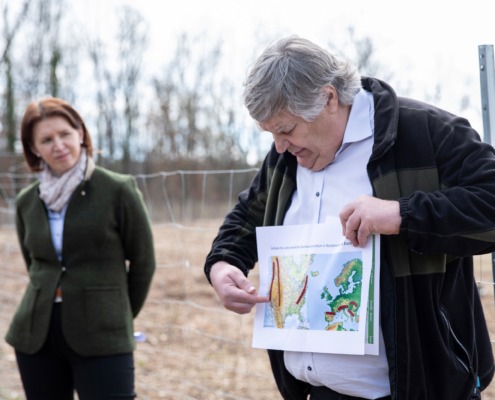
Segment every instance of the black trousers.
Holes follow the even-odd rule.
[[[316,387],[314,385],[311,389],[310,399],[313,400],[365,400],[365,399],[358,397],[349,396],[338,393],[327,387]],[[391,400],[391,396],[388,396],[377,399],[378,400]]]
[[[27,400],[74,400],[74,391],[76,391],[80,400],[108,400],[113,399],[130,400],[136,397],[134,390],[134,366],[133,353],[96,357],[83,357],[76,354],[67,344],[62,333],[60,320],[62,303],[55,303],[53,311],[50,329],[47,340],[42,349],[33,356],[16,351],[17,363]]]

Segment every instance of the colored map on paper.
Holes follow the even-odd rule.
[[[273,327],[281,329],[295,329],[338,331],[358,331],[360,314],[361,294],[363,275],[363,263],[360,257],[361,251],[330,254],[303,254],[271,257],[271,273],[269,277],[269,292],[270,302],[265,309],[264,322],[264,327]]]

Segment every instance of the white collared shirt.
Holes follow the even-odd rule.
[[[57,257],[61,262],[62,258],[63,236],[63,232],[65,216],[67,208],[67,203],[60,212],[56,212],[48,209],[48,216],[52,241]]]
[[[284,225],[323,223],[329,216],[338,218],[339,213],[343,206],[361,195],[372,195],[372,188],[367,173],[366,167],[372,151],[373,142],[374,108],[372,94],[361,89],[355,97],[344,134],[343,142],[334,159],[325,169],[316,172],[297,166],[297,190],[293,196],[291,205],[284,219]],[[285,351],[284,358],[286,367],[293,376],[314,386],[326,386],[342,394],[372,399],[390,395],[390,386],[388,376],[388,365],[384,348],[383,336],[380,329],[379,356],[367,355],[352,355],[294,352]]]

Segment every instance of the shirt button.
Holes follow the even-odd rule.
[[[310,366],[307,367],[308,371],[312,371],[312,367]]]
[[[320,196],[320,192],[316,192],[316,197],[319,197]]]

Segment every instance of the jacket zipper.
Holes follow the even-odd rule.
[[[467,364],[454,352],[454,355],[457,360],[470,376],[474,377],[475,375],[474,371],[473,371],[471,358],[468,351],[462,343],[458,338],[453,330],[449,320],[443,307],[441,307],[440,312],[447,326],[449,332],[451,336],[454,340],[459,349],[461,349],[464,354],[469,361],[469,365]]]

